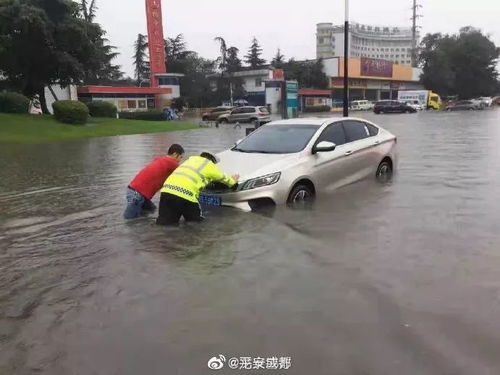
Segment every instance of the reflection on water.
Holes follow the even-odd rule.
[[[397,135],[401,156],[399,170],[393,183],[381,185],[370,180],[348,186],[327,197],[320,197],[311,207],[293,210],[282,206],[262,213],[246,213],[224,208],[208,208],[206,223],[171,229],[157,227],[152,216],[130,222],[121,220],[125,186],[138,169],[174,142],[182,143],[189,153],[223,150],[243,136],[244,129],[208,129],[192,132],[108,138],[69,143],[22,146],[2,145],[0,154],[0,374],[206,374],[206,363],[213,355],[266,357],[292,356],[291,374],[497,374],[500,367],[499,302],[500,231],[498,189],[500,182],[499,111],[490,110],[476,114],[464,113],[373,116],[363,113]]]

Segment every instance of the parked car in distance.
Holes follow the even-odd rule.
[[[375,114],[386,113],[415,113],[417,110],[411,106],[406,103],[394,100],[382,100],[376,103],[373,110]]]
[[[410,106],[418,111],[424,110],[424,105],[423,105],[417,100],[404,100],[403,102],[407,103]]]
[[[216,121],[221,115],[229,113],[234,109],[234,107],[221,106],[214,108],[211,110],[202,114],[202,120],[205,121]]]
[[[217,123],[254,123],[262,125],[271,121],[271,117],[267,107],[257,106],[246,106],[242,107],[235,108],[229,113],[223,114],[217,118]]]
[[[491,97],[479,97],[481,98],[477,98],[487,107],[491,107],[493,103],[493,98]]]
[[[452,103],[450,103],[444,108],[448,111],[465,110],[478,110],[483,109],[482,105],[476,102],[474,102],[470,100],[463,100]]]
[[[220,168],[229,174],[240,174],[240,181],[235,188],[228,188],[224,185],[215,183],[209,184],[200,196],[200,204],[234,207],[248,211],[270,203],[279,204],[293,204],[311,200],[316,196],[333,193],[336,189],[362,179],[371,177],[388,182],[397,166],[398,151],[396,136],[367,120],[355,118],[298,118],[296,119],[274,121],[257,129],[245,138],[237,142],[234,147],[218,154]]]
[[[362,110],[360,111],[368,110],[372,110],[374,106],[370,101],[366,100],[356,100],[351,102],[351,110]]]

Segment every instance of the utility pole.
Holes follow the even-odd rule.
[[[417,63],[418,58],[417,53],[417,34],[419,26],[417,25],[417,21],[419,17],[421,17],[422,16],[417,14],[417,9],[423,7],[417,3],[417,0],[413,0],[413,5],[412,9],[413,13],[411,20],[412,20],[412,48],[411,59],[412,67],[416,67],[418,62]]]
[[[349,0],[345,0],[345,13],[344,36],[344,89],[343,112],[344,117],[349,117],[349,94],[348,96],[349,88],[349,71],[348,67],[349,63]]]

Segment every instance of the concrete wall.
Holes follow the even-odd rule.
[[[332,58],[324,59],[323,62],[324,67],[323,70],[327,77],[335,77],[339,76],[339,59],[335,57],[336,58]]]
[[[271,111],[274,115],[275,114],[279,113],[279,104],[281,101],[281,88],[277,87],[267,87],[266,90],[266,105],[270,105],[271,107]]]

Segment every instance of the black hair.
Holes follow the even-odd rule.
[[[215,156],[210,153],[206,152],[203,152],[199,155],[202,157],[207,159],[211,161],[215,164],[217,163],[217,160]]]
[[[169,149],[168,151],[168,155],[172,155],[175,153],[179,155],[183,155],[185,152],[182,146],[178,144],[172,144]]]

